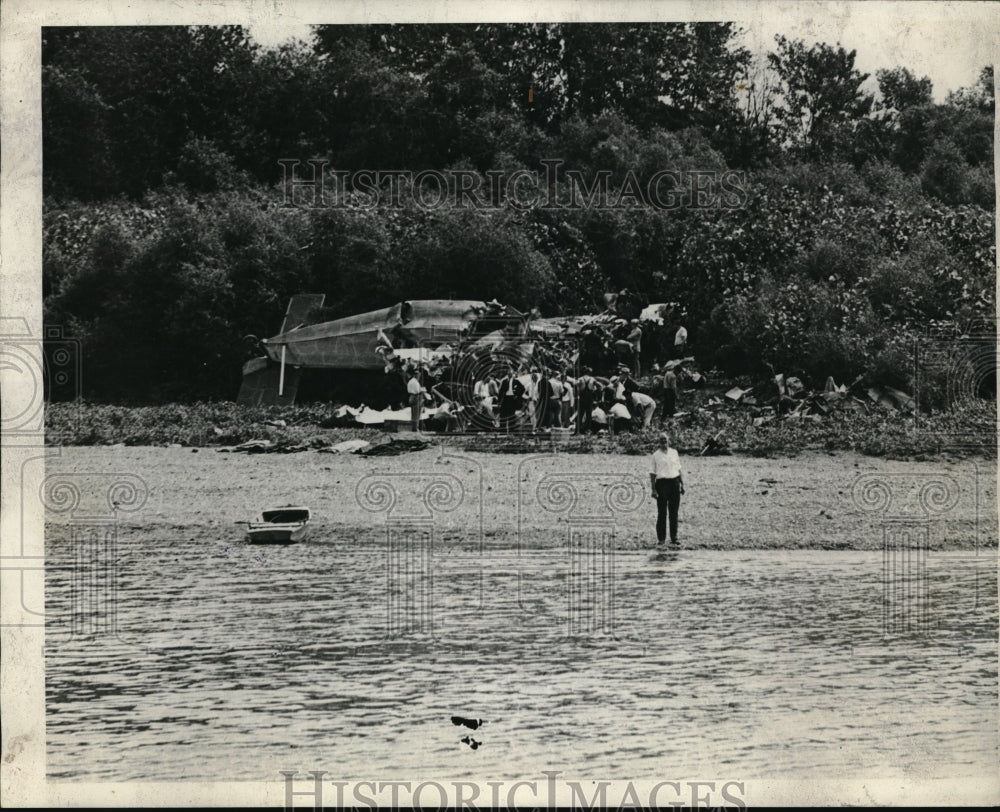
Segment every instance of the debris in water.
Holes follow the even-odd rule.
[[[485,723],[483,719],[469,719],[458,716],[452,716],[451,719],[452,723],[457,726],[464,726],[472,730],[478,729],[481,725]]]

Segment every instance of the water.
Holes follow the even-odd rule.
[[[566,548],[522,553],[436,548],[424,576],[418,559],[392,563],[403,584],[387,588],[387,559],[383,547],[359,549],[347,541],[262,547],[185,538],[117,540],[117,575],[98,574],[117,589],[106,602],[76,591],[69,542],[51,531],[48,543],[46,686],[49,777],[90,781],[279,780],[280,769],[323,769],[344,780],[441,777],[499,780],[538,776],[544,768],[592,778],[796,778],[804,774],[923,778],[992,775],[998,758],[996,555],[932,553],[927,560],[927,603],[911,607],[910,627],[884,639],[881,552],[686,551],[656,557],[648,551],[621,551],[596,580],[590,578],[592,559],[573,559]],[[453,713],[488,720],[473,736],[483,744],[475,751],[459,741],[469,731],[451,724]],[[409,637],[385,639],[390,610],[394,630],[420,625]],[[102,632],[104,622],[117,624],[117,635]]]

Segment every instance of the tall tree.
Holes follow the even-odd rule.
[[[906,67],[897,67],[892,69],[883,69],[876,72],[881,99],[875,107],[891,117],[896,117],[904,110],[914,107],[931,104],[933,86],[930,78],[925,76],[919,79]]]
[[[777,151],[779,144],[779,129],[775,114],[775,107],[779,89],[779,79],[764,61],[757,60],[746,64],[744,72],[737,80],[734,94],[739,112],[736,126],[729,128],[730,140],[723,148],[731,166],[742,168],[751,168],[764,162]]]
[[[781,35],[776,35],[777,50],[768,55],[769,62],[782,81],[781,103],[776,114],[792,144],[804,148],[807,155],[814,158],[830,154],[845,130],[849,131],[870,112],[874,98],[860,88],[870,75],[858,72],[854,67],[856,51],[847,51],[839,44],[835,47],[820,42],[807,49],[803,40],[791,40]]]
[[[734,119],[736,107],[732,89],[749,55],[745,49],[734,45],[737,29],[730,23],[564,23],[556,24],[489,24],[322,26],[316,28],[316,48],[321,54],[336,55],[351,43],[361,42],[392,66],[424,81],[450,52],[474,51],[480,62],[497,76],[495,106],[520,110],[542,126],[577,115],[588,116],[615,111],[644,128],[655,126],[679,129],[691,126],[715,127]]]
[[[240,156],[239,144],[247,137],[245,111],[252,88],[244,81],[257,49],[244,29],[238,26],[208,27],[140,27],[116,26],[112,27],[45,28],[42,35],[43,107],[47,116],[44,126],[53,132],[46,144],[53,152],[46,154],[46,181],[56,180],[50,171],[74,160],[74,147],[80,143],[85,154],[112,154],[117,171],[111,191],[137,195],[163,181],[186,145],[195,138],[210,139],[235,158]],[[79,86],[73,105],[59,102],[71,91],[66,84]],[[83,197],[91,195],[86,187],[77,186],[71,191]],[[104,144],[92,144],[94,137],[107,139]],[[55,103],[47,103],[45,97],[52,92]]]
[[[968,88],[963,88],[949,93],[946,99],[947,104],[960,109],[972,109],[980,112],[992,114],[995,106],[994,95],[994,70],[992,65],[988,65],[982,68],[975,84]]]

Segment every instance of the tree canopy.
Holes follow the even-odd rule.
[[[899,65],[876,71],[877,92],[855,66],[855,53],[840,46],[777,37],[772,53],[755,61],[729,23],[515,24],[316,26],[311,41],[261,49],[241,27],[47,28],[42,32],[45,220],[44,282],[46,317],[83,341],[88,396],[137,400],[234,396],[248,336],[276,331],[290,294],[324,292],[333,313],[345,315],[413,298],[493,298],[556,315],[600,308],[603,292],[627,287],[645,301],[672,303],[671,318],[685,325],[703,360],[733,373],[787,365],[818,376],[825,369],[851,376],[872,370],[906,384],[899,346],[931,323],[994,313],[993,70],[935,104],[930,81]],[[552,160],[560,161],[561,199],[591,200],[575,207],[514,206],[418,205],[412,177],[397,181],[398,201],[355,184],[360,170],[450,171],[487,190],[493,173],[533,172],[543,179]],[[314,161],[349,178],[337,206],[285,205],[282,160]],[[698,179],[728,178],[729,193],[695,199]],[[599,206],[601,183],[635,205]],[[683,205],[652,206],[650,183],[659,195]]]

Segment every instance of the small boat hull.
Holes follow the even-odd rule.
[[[248,523],[247,533],[246,537],[248,542],[258,544],[291,544],[304,540],[308,533],[308,525],[311,515],[308,508],[292,507],[288,507],[262,511],[261,520]]]
[[[248,526],[247,539],[251,543],[278,543],[287,544],[299,542],[306,538],[308,529],[306,523],[297,523],[293,525],[276,525],[272,523],[255,523]]]

